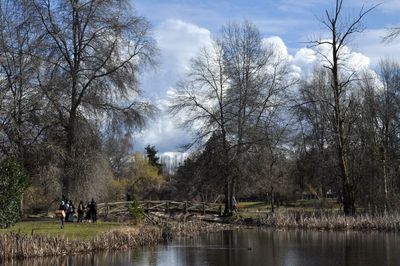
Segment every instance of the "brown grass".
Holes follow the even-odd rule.
[[[400,214],[396,213],[392,214],[381,214],[377,215],[369,214],[362,214],[349,217],[340,214],[319,212],[309,213],[280,211],[275,213],[270,213],[252,218],[240,218],[236,221],[241,224],[265,226],[279,228],[296,228],[305,229],[328,230],[346,230],[369,231],[373,230],[384,231],[400,231]]]
[[[213,223],[214,224],[198,221],[188,221],[184,222],[168,221],[164,221],[152,226],[146,225],[137,225],[134,227],[126,227],[114,229],[108,232],[102,233],[92,239],[80,239],[70,240],[64,237],[56,236],[45,236],[33,234],[33,235],[11,232],[0,235],[0,265],[2,261],[16,258],[21,259],[36,257],[51,256],[60,256],[64,255],[109,250],[117,250],[137,247],[154,245],[162,241],[167,241],[176,237],[187,236],[191,236],[203,233],[213,232],[224,228],[227,226]]]
[[[27,235],[15,233],[9,233],[0,235],[0,261],[15,258],[23,258],[47,256],[52,256],[106,250],[110,249],[112,250],[123,249],[140,246],[152,245],[156,243],[160,240],[161,230],[157,227],[141,226],[143,227],[128,229],[117,229],[103,234],[91,240],[75,240],[71,241],[67,239],[58,237],[45,237],[37,235]]]

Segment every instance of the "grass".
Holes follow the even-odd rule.
[[[271,206],[269,202],[239,202],[237,206],[239,210],[258,210],[258,211],[262,210],[266,210],[271,208]]]
[[[129,227],[125,224],[113,222],[105,222],[99,221],[95,224],[89,223],[65,223],[64,229],[60,229],[60,225],[58,219],[53,221],[48,221],[20,222],[12,227],[5,229],[0,229],[0,234],[11,232],[29,235],[33,234],[48,237],[57,237],[66,238],[72,240],[89,240],[94,238],[102,234],[111,230],[120,228]]]
[[[316,199],[309,200],[299,200],[292,202],[286,206],[279,206],[274,209],[283,209],[293,211],[305,211],[310,212],[323,209],[328,211],[339,212],[341,207],[337,200],[333,199],[327,199],[324,201]],[[255,201],[253,202],[239,202],[237,206],[240,213],[241,212],[266,212],[271,210],[271,205],[269,201]]]

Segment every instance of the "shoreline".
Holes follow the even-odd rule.
[[[348,217],[337,214],[276,212],[246,218],[244,217],[234,216],[211,222],[207,221],[186,220],[163,217],[158,217],[158,220],[146,220],[139,224],[112,229],[89,240],[72,240],[59,236],[45,236],[33,234],[32,235],[12,232],[0,234],[0,262],[16,259],[24,259],[40,257],[60,256],[114,250],[121,250],[156,245],[180,237],[190,237],[202,234],[231,229],[250,228],[291,229],[339,232],[347,231],[374,232],[390,232],[394,233],[400,231],[400,214],[373,215],[364,214]]]
[[[238,217],[231,222],[241,225],[273,228],[280,229],[322,230],[327,231],[356,231],[371,232],[375,231],[386,232],[400,232],[400,213],[386,214],[378,214],[374,215],[370,214],[360,214],[352,216],[347,216],[340,214],[336,214],[325,212],[284,212],[269,213],[252,217]]]
[[[155,225],[149,225],[144,222],[137,225],[121,228],[113,229],[105,233],[101,234],[90,240],[72,240],[58,236],[51,236],[31,235],[12,232],[0,234],[0,263],[15,259],[20,260],[33,258],[59,256],[97,252],[109,250],[121,250],[149,246],[153,246],[173,239],[177,237],[189,237],[205,233],[216,232],[228,228],[227,225],[197,221],[188,221],[184,222],[170,221],[166,221]]]

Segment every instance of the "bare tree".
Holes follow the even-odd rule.
[[[0,147],[3,154],[16,157],[22,161],[30,148],[34,144],[40,139],[47,126],[42,117],[43,112],[41,107],[43,103],[39,89],[35,79],[39,63],[36,57],[32,56],[33,53],[39,50],[42,41],[42,37],[38,31],[38,27],[21,1],[0,1],[0,23],[1,27],[0,36],[0,119],[0,128],[1,140]]]
[[[103,121],[106,117],[112,124],[124,122],[128,128],[132,126],[140,127],[143,123],[145,117],[152,109],[151,105],[141,100],[137,79],[140,70],[146,63],[152,63],[156,50],[154,42],[150,34],[150,25],[144,18],[137,16],[128,1],[106,0],[75,0],[71,1],[63,0],[52,1],[48,0],[29,0],[32,11],[43,27],[46,43],[43,47],[44,53],[40,55],[43,62],[42,68],[38,75],[38,80],[46,98],[52,106],[56,118],[64,135],[66,155],[65,165],[67,169],[73,167],[72,162],[81,155],[77,144],[78,138],[79,124],[84,123],[92,126],[94,132],[95,121]],[[66,194],[71,189],[70,178],[66,173],[63,179],[63,184]]]
[[[379,133],[379,137],[382,165],[383,163],[383,177],[385,201],[386,206],[388,207],[393,189],[393,180],[395,176],[394,167],[396,158],[395,154],[397,149],[394,145],[396,142],[396,137],[398,133],[398,118],[399,120],[398,108],[400,103],[398,96],[400,81],[400,67],[398,63],[389,61],[382,61],[381,66],[380,79],[383,85],[383,89],[380,95],[376,112],[377,120],[376,125]]]
[[[346,76],[341,68],[345,59],[343,55],[343,49],[351,37],[355,34],[363,31],[362,20],[374,7],[365,10],[362,8],[359,13],[352,21],[347,22],[342,18],[343,8],[343,0],[336,0],[333,12],[325,11],[325,19],[321,22],[329,31],[331,35],[330,40],[321,40],[313,42],[316,46],[325,45],[329,47],[332,55],[327,55],[320,53],[325,59],[325,67],[330,71],[331,77],[330,87],[333,94],[333,100],[330,104],[333,112],[332,119],[332,127],[335,134],[335,143],[337,148],[338,164],[340,171],[340,175],[342,194],[343,207],[345,215],[351,215],[355,214],[355,210],[354,183],[349,171],[349,158],[348,133],[346,124],[350,122],[347,116],[347,109],[345,105],[349,103],[349,93],[348,88],[354,77],[354,72]]]
[[[223,50],[219,41],[214,41],[210,49],[204,48],[197,57],[192,60],[191,69],[187,80],[182,81],[177,84],[177,92],[170,105],[170,109],[174,114],[185,112],[186,116],[184,126],[194,126],[197,136],[194,142],[204,142],[214,134],[219,136],[222,149],[223,166],[221,170],[222,177],[225,182],[225,194],[226,198],[225,205],[225,211],[230,213],[231,207],[229,189],[229,167],[230,157],[229,153],[231,146],[229,140],[228,123],[231,119],[228,114],[227,108],[230,104],[227,98],[228,83],[229,79],[225,74],[225,70],[223,55]]]
[[[329,72],[323,68],[315,68],[310,79],[302,82],[299,88],[299,93],[300,103],[296,106],[295,111],[299,121],[299,126],[300,152],[302,160],[309,161],[311,165],[304,168],[312,167],[311,171],[307,173],[307,180],[300,181],[302,188],[311,186],[319,192],[319,197],[324,198],[329,181],[328,174],[328,166],[330,163],[327,159],[330,155],[330,145],[333,141],[329,123],[331,118],[331,106],[328,104],[333,101],[333,95],[329,87]]]
[[[175,113],[182,112],[186,115],[185,125],[193,125],[197,130],[197,141],[205,142],[211,136],[218,136],[221,140],[216,142],[221,145],[222,175],[225,181],[225,214],[232,211],[231,201],[236,192],[238,179],[244,177],[243,163],[249,150],[255,145],[261,145],[266,138],[265,129],[272,125],[273,117],[277,117],[278,107],[283,103],[280,99],[289,85],[284,79],[288,77],[285,59],[279,57],[272,46],[265,45],[257,28],[247,20],[243,24],[230,24],[224,27],[221,34],[214,42],[211,48],[203,50],[199,56],[192,61],[191,69],[186,80],[179,83],[176,95],[172,100],[171,109]]]

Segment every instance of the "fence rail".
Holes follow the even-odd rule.
[[[170,213],[174,212],[191,213],[198,213],[203,215],[208,214],[217,214],[222,216],[223,205],[218,203],[197,202],[189,201],[182,202],[174,201],[138,201],[139,206],[147,213],[152,212],[161,212]],[[125,201],[121,202],[116,202],[98,203],[98,214],[106,216],[114,214],[123,213],[128,212],[134,201]]]

